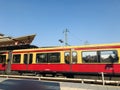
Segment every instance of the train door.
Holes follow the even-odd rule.
[[[74,67],[75,67],[75,66],[77,62],[77,52],[72,49],[68,52],[65,52],[65,54],[64,59],[66,64],[68,64],[67,67],[68,71],[72,72]]]
[[[32,64],[33,58],[33,54],[29,53],[28,54],[24,54],[24,58],[25,70],[28,71],[29,70],[29,66]]]
[[[64,59],[66,64],[73,64],[77,63],[77,52],[75,51],[71,51],[73,52],[65,52],[65,59]]]
[[[76,64],[77,62],[77,52],[76,51],[72,51],[71,55],[72,53],[72,56],[71,59],[72,57],[71,62],[72,64]]]

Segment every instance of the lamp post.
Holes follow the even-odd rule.
[[[64,42],[62,39],[61,39],[57,40],[61,43],[61,47]]]

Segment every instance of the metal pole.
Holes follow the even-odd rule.
[[[10,74],[11,72],[11,67],[12,55],[12,51],[9,51],[8,54],[8,58],[7,62],[6,71],[5,70],[6,74]]]
[[[73,53],[74,49],[72,47],[70,50],[70,70],[72,73],[72,69],[73,59]]]
[[[103,85],[105,85],[104,76],[104,72],[101,72],[102,76],[102,81]]]
[[[72,55],[73,49],[71,47],[70,52],[70,62],[72,65]]]

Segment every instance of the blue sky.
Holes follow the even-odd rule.
[[[59,41],[57,40],[62,39],[64,40],[64,35],[63,31],[67,28],[69,30],[68,37],[68,43],[71,45],[81,45],[85,43],[87,41],[91,44],[105,43],[109,43],[120,42],[120,0],[0,0],[0,32],[6,34],[6,35],[15,37],[27,35],[31,34],[35,34],[37,35],[34,40],[32,44],[39,46],[56,46],[61,45]]]

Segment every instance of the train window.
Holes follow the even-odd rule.
[[[36,63],[59,63],[60,61],[60,53],[40,53],[36,54]]]
[[[60,53],[49,53],[47,54],[48,58],[48,63],[60,63]]]
[[[72,63],[77,63],[77,52],[72,52]]]
[[[65,52],[65,56],[64,57],[65,63],[69,64],[70,62],[70,52]]]
[[[15,54],[17,55],[13,55],[13,63],[20,63],[21,57],[21,55],[19,54]]]
[[[5,63],[6,59],[6,55],[0,55],[0,63]]]
[[[87,51],[89,52],[85,51],[87,52],[82,52],[82,62],[85,63],[94,63],[98,62],[97,51]]]
[[[36,54],[36,63],[47,63],[47,54],[45,53],[40,53]]]
[[[108,51],[100,51],[100,59],[101,63],[113,63],[118,62],[118,58],[117,51],[115,50],[110,50]]]

